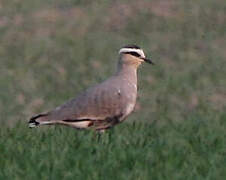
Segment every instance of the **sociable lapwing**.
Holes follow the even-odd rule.
[[[89,88],[83,92],[75,98],[70,100],[64,104],[48,112],[44,113],[38,114],[32,117],[29,122],[29,127],[35,127],[41,125],[64,125],[69,126],[80,129],[84,129],[91,128],[100,131],[110,128],[117,124],[121,122],[132,112],[134,108],[136,103],[137,93],[137,68],[144,62],[152,64],[154,63],[151,60],[145,57],[143,50],[139,47],[135,45],[129,45],[122,47],[119,51],[119,57],[117,70],[115,74],[106,80],[101,83]]]

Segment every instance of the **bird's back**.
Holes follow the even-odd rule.
[[[114,76],[109,79],[95,86],[88,89],[75,98],[58,107],[49,113],[48,118],[54,120],[87,120],[85,119],[94,120],[103,120],[107,118],[116,117],[123,119],[133,110],[136,100],[136,87],[132,84],[128,82],[120,76]]]

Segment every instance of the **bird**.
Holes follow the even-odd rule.
[[[124,121],[131,113],[134,109],[136,103],[137,95],[137,69],[144,61],[150,64],[154,64],[150,58],[146,58],[143,50],[138,46],[133,44],[124,46],[119,50],[119,55],[117,68],[115,73],[110,77],[106,80],[96,85],[92,86],[78,95],[78,96],[72,99],[50,111],[32,116],[28,122],[30,128],[35,127],[42,125],[64,125],[72,127],[78,129],[93,129],[101,132],[114,126]]]

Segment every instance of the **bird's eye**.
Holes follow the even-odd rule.
[[[136,52],[128,52],[125,54],[130,54],[137,57],[141,57],[141,55]]]

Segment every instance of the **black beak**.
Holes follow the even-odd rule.
[[[150,59],[146,58],[142,58],[144,61],[150,64],[154,65],[154,64]]]

